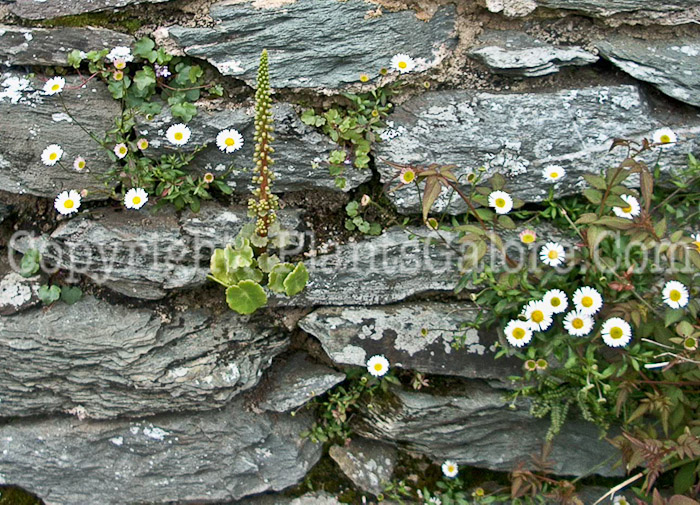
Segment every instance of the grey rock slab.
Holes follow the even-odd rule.
[[[326,366],[313,362],[308,355],[301,353],[296,353],[281,364],[275,364],[260,388],[257,404],[260,409],[276,412],[288,412],[303,405],[316,396],[321,395],[345,379],[345,374],[334,370]]]
[[[326,161],[331,151],[339,147],[327,137],[302,122],[291,104],[282,102],[273,105],[274,139],[273,170],[278,176],[271,190],[278,193],[316,189],[338,190],[334,182],[335,178],[329,175]],[[219,173],[233,164],[236,168],[227,180],[237,193],[249,193],[253,188],[251,181],[253,164],[254,138],[254,108],[237,107],[233,109],[212,111],[202,110],[188,125],[192,132],[192,137],[185,150],[196,145],[208,144],[195,158],[189,167],[202,173],[206,172]],[[147,138],[157,154],[173,152],[172,148],[164,138],[164,133],[173,122],[177,124],[166,107],[165,111],[137,128]],[[244,139],[243,147],[230,155],[220,151],[216,145],[216,136],[222,129],[234,128],[239,131]],[[347,184],[343,190],[347,191],[372,178],[371,170],[358,170],[353,168],[346,171]]]
[[[191,310],[167,312],[144,309],[131,309],[88,297],[71,305],[59,301],[48,308],[26,311],[0,320],[0,350],[5,359],[14,364],[0,370],[0,416],[25,416],[69,412],[84,418],[138,417],[173,411],[208,410],[222,407],[236,395],[255,386],[274,356],[285,350],[289,338],[260,319],[245,318],[230,311],[217,316],[204,310]]]
[[[294,498],[282,495],[264,495],[247,498],[236,502],[231,505],[342,505],[336,497],[324,492],[317,492],[315,493],[310,493]]]
[[[487,66],[493,73],[530,77],[537,77],[558,72],[561,67],[574,65],[579,66],[595,63],[599,58],[578,46],[558,46],[542,42],[522,32],[489,30],[480,35],[477,41],[477,46],[469,50],[469,55],[477,59]]]
[[[81,421],[71,417],[55,417],[12,421],[0,426],[0,476],[38,494],[47,503],[54,505],[149,503],[154,504],[179,503],[215,504],[269,491],[279,491],[300,481],[321,456],[321,446],[301,437],[302,432],[310,428],[313,419],[306,412],[293,417],[287,415],[251,413],[241,401],[234,401],[222,410],[179,414],[168,414],[140,420]]]
[[[458,255],[448,247],[427,244],[416,239],[409,239],[410,230],[405,231],[397,227],[388,230],[380,236],[339,246],[334,252],[318,256],[304,261],[311,277],[304,291],[291,298],[277,298],[269,302],[274,305],[291,306],[375,305],[392,303],[420,293],[452,291],[459,277],[457,266]],[[454,241],[455,236],[445,235],[449,240]],[[427,231],[420,230],[421,235],[430,235]]]
[[[518,362],[507,359],[494,360],[496,336],[469,328],[459,329],[466,323],[473,321],[477,312],[475,306],[469,302],[451,303],[423,302],[410,302],[392,305],[368,307],[355,306],[343,307],[321,307],[305,317],[298,323],[302,329],[318,338],[326,352],[335,363],[365,367],[367,359],[376,354],[384,355],[392,366],[426,373],[485,379],[500,379],[519,372]],[[464,347],[456,351],[452,346],[457,336],[464,340]],[[424,336],[422,329],[428,330]]]
[[[4,118],[0,123],[0,137],[4,140],[0,145],[0,190],[18,194],[29,194],[44,197],[53,198],[61,191],[72,189],[78,190],[89,189],[87,200],[106,198],[105,186],[99,178],[110,167],[111,163],[105,151],[86,134],[64,110],[59,96],[46,96],[43,92],[43,82],[36,78],[30,81],[27,75],[19,72],[8,72],[0,75],[0,114]],[[99,137],[113,125],[114,118],[120,113],[119,103],[113,99],[103,83],[93,80],[83,88],[63,91],[63,98],[70,113],[79,123]],[[50,144],[59,144],[64,152],[61,165],[45,166],[41,161],[41,153]],[[79,156],[87,160],[87,170],[80,174],[72,168],[73,160]],[[69,77],[66,81],[66,87],[78,86],[83,81],[76,77]]]
[[[78,28],[72,27],[50,28],[27,28],[8,25],[0,25],[0,64],[11,66],[24,65],[62,66],[67,65],[67,54],[74,49],[85,51],[96,50],[118,46],[129,46],[135,41],[132,36],[107,29],[97,28]]]
[[[602,56],[611,61],[614,65],[635,78],[652,84],[665,94],[685,103],[700,107],[700,37],[690,38],[676,38],[669,40],[646,40],[620,36],[613,36],[597,42],[596,46]]]
[[[213,249],[225,247],[248,221],[246,209],[239,207],[225,208],[213,203],[202,205],[199,213],[185,211],[178,218],[172,208],[167,207],[157,211],[145,209],[137,212],[123,209],[104,209],[87,212],[65,220],[51,235],[19,237],[10,245],[21,253],[33,247],[59,268],[75,275],[81,274],[122,294],[139,299],[159,299],[174,289],[191,288],[204,284],[209,269],[208,265]],[[280,222],[293,230],[300,222],[298,210],[280,212]]]
[[[364,491],[377,495],[383,493],[385,485],[391,481],[397,458],[397,450],[392,446],[360,438],[353,438],[348,445],[342,446],[333,445],[329,450],[329,455],[338,465],[343,472],[356,486]]]
[[[12,271],[0,277],[0,315],[9,315],[15,313],[39,303],[37,295],[40,286],[38,277],[25,278],[16,272]]]
[[[92,12],[113,10],[127,6],[146,3],[162,3],[170,0],[48,0],[4,0],[5,3],[9,3],[9,9],[12,14],[24,19],[38,20],[83,14]]]
[[[549,419],[536,419],[530,415],[527,406],[521,403],[516,410],[509,409],[502,390],[492,388],[479,382],[471,381],[459,387],[459,392],[444,392],[439,395],[395,389],[396,400],[382,403],[373,402],[373,408],[364,410],[355,427],[359,435],[400,445],[404,448],[424,454],[438,462],[451,460],[461,464],[501,471],[510,471],[522,462],[526,468],[532,468],[531,456],[541,453],[549,423]],[[553,464],[553,473],[561,475],[583,475],[610,457],[610,465],[597,468],[594,473],[607,476],[622,476],[623,471],[610,468],[619,455],[611,444],[599,438],[599,429],[592,424],[581,420],[570,419],[554,441],[550,459]]]
[[[272,88],[338,88],[348,84],[358,83],[360,74],[367,73],[372,79],[377,78],[382,67],[389,67],[392,56],[398,53],[406,53],[418,61],[415,71],[423,71],[440,63],[456,45],[454,6],[442,6],[429,21],[419,20],[411,9],[397,12],[385,11],[377,17],[369,14],[378,7],[358,0],[339,2],[332,0],[298,0],[290,2],[280,2],[275,6],[267,6],[262,2],[218,2],[211,7],[210,15],[217,23],[214,27],[194,28],[176,26],[168,29],[172,38],[187,54],[207,60],[224,75],[234,76],[254,86],[260,48],[267,47],[270,57],[270,79]]]
[[[661,127],[671,127],[678,135],[680,143],[664,151],[661,161],[662,173],[684,170],[687,166],[687,155],[699,149],[700,118],[695,114],[677,114],[667,109],[656,109],[636,85],[619,85],[541,92],[511,93],[480,92],[467,90],[429,92],[411,99],[399,106],[389,118],[389,129],[383,133],[386,140],[376,146],[377,165],[384,183],[397,176],[397,170],[381,160],[385,159],[400,164],[426,165],[433,163],[458,166],[454,173],[460,177],[483,168],[485,179],[495,173],[502,173],[507,179],[506,190],[527,202],[541,201],[548,196],[551,184],[545,181],[541,173],[547,166],[558,165],[566,169],[566,176],[553,186],[555,197],[578,193],[585,187],[584,174],[595,173],[619,163],[625,156],[624,148],[608,152],[614,138],[627,138],[640,141],[642,137],[652,138],[653,131]],[[418,196],[413,186],[389,193],[389,197],[401,213],[414,213],[420,210]],[[448,209],[453,214],[464,212],[467,206],[454,195],[448,204],[448,192],[444,190],[433,208],[438,212]],[[655,152],[648,152],[636,158],[653,166],[659,155]],[[390,187],[399,186],[396,178]]]

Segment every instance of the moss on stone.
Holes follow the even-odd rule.
[[[328,447],[324,447],[324,453],[322,457],[318,462],[307,474],[302,482],[298,485],[286,491],[284,494],[290,497],[298,497],[311,492],[324,492],[334,496],[342,503],[355,504],[361,504],[361,498],[362,494],[346,476],[328,454]]]
[[[44,505],[43,501],[34,495],[31,494],[16,486],[0,486],[0,505]]]
[[[88,13],[45,20],[28,22],[30,26],[50,28],[61,27],[94,27],[107,28],[128,33],[133,35],[143,24],[143,20],[135,16],[124,13],[99,12],[97,13]]]

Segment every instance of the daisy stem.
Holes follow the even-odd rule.
[[[554,202],[551,202],[555,205],[554,206],[558,208],[567,221],[576,232],[579,236],[585,243],[585,239],[582,233],[572,220],[570,218],[568,215],[567,211],[558,205]]]
[[[93,142],[94,141],[104,149],[110,151],[105,146],[103,142],[99,140],[96,136],[79,122],[70,112],[65,103],[63,96],[59,94],[60,101],[63,108],[66,113],[77,126],[92,138]]]

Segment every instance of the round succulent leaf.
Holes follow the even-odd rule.
[[[277,293],[286,293],[284,282],[286,278],[294,269],[294,265],[290,263],[279,263],[273,267],[269,274],[268,288]]]
[[[307,269],[303,263],[299,262],[291,273],[287,275],[283,283],[287,296],[294,296],[303,290],[307,285],[309,278],[309,274]]]
[[[267,301],[267,297],[262,287],[257,283],[251,280],[244,280],[235,285],[228,287],[226,291],[226,301],[230,308],[240,314],[246,315],[251,314],[260,308],[266,305]]]

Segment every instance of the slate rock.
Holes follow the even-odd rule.
[[[389,119],[390,128],[383,133],[386,140],[376,146],[375,158],[384,183],[398,175],[396,169],[380,160],[384,158],[395,163],[425,165],[432,163],[458,166],[454,173],[460,177],[484,167],[484,179],[495,173],[502,173],[507,179],[506,190],[527,202],[536,202],[547,198],[551,184],[543,179],[542,170],[550,165],[558,165],[566,169],[566,176],[554,185],[554,197],[578,193],[585,187],[584,174],[598,172],[620,162],[625,154],[622,148],[608,154],[613,138],[628,138],[639,141],[644,137],[650,138],[656,129],[666,126],[677,132],[680,143],[664,151],[661,163],[663,173],[686,170],[688,154],[699,150],[700,119],[694,114],[677,114],[667,109],[655,109],[637,86],[619,85],[541,92],[513,93],[498,93],[463,90],[429,92],[411,99],[399,106]],[[414,188],[410,186],[388,194],[401,213],[414,213],[420,210],[418,196]],[[452,214],[464,212],[467,206],[454,194],[448,207],[447,190],[443,192],[433,209],[438,213],[447,208]],[[636,159],[653,165],[659,155],[655,152],[648,152]],[[398,186],[397,178],[389,187]]]
[[[170,0],[48,0],[4,0],[5,3],[10,3],[9,8],[11,13],[21,18],[35,20],[49,19],[67,16],[71,16],[100,11],[111,11],[126,6],[147,3],[162,3]]]
[[[23,312],[0,320],[0,349],[6,360],[13,364],[0,370],[0,416],[24,416],[64,412],[71,412],[81,417],[108,418],[119,416],[145,416],[169,411],[208,410],[222,407],[236,395],[255,386],[274,356],[282,352],[288,344],[288,337],[260,319],[245,318],[229,311],[221,315],[214,315],[204,310],[187,310],[183,312],[166,312],[149,309],[132,309],[87,297],[71,305],[59,301],[48,308]]]
[[[58,66],[67,66],[67,54],[74,49],[85,51],[94,50],[100,50],[117,46],[129,46],[135,41],[132,36],[107,29],[86,27],[86,28],[67,27],[55,28],[27,28],[8,25],[0,25],[0,63],[9,66],[29,65]]]
[[[199,286],[205,283],[212,249],[225,247],[248,221],[246,209],[239,207],[225,208],[213,203],[206,203],[197,214],[187,210],[178,217],[170,206],[157,211],[145,209],[137,212],[120,209],[104,209],[91,211],[66,220],[49,236],[34,238],[23,237],[10,245],[21,253],[31,248],[39,249],[43,257],[62,269],[75,275],[82,274],[98,284],[102,284],[119,293],[139,299],[160,299],[172,290]],[[280,222],[291,231],[300,224],[298,210],[280,212]]]
[[[378,78],[380,67],[389,67],[392,56],[398,53],[406,53],[418,61],[417,72],[438,65],[456,45],[454,6],[442,6],[428,22],[418,19],[412,9],[396,12],[385,11],[377,17],[369,13],[377,7],[358,0],[339,2],[332,0],[298,0],[294,2],[281,2],[275,6],[260,6],[260,2],[218,2],[211,7],[210,14],[217,24],[213,27],[173,27],[168,30],[172,38],[188,55],[205,59],[225,75],[234,76],[254,86],[260,48],[265,47],[269,50],[271,87],[276,88],[338,88],[348,84],[358,83],[360,74],[365,72],[373,79]]]
[[[288,497],[283,494],[279,495],[262,495],[243,499],[235,503],[235,505],[342,505],[336,497],[324,492],[316,492],[314,493],[308,493],[295,498]]]
[[[8,72],[0,76],[0,114],[4,118],[0,125],[0,137],[4,140],[0,145],[0,190],[18,194],[29,194],[53,199],[61,191],[72,189],[78,190],[89,189],[87,200],[103,199],[107,197],[104,184],[99,177],[112,165],[106,152],[85,133],[64,111],[59,97],[43,95],[43,82],[35,78],[30,81],[26,73]],[[112,98],[104,84],[93,79],[83,88],[63,91],[63,99],[72,116],[85,127],[99,136],[112,127],[114,119],[120,112],[119,103]],[[64,151],[62,165],[46,166],[41,162],[41,153],[49,144],[59,144]],[[82,174],[72,169],[73,161],[79,155],[87,160],[87,170]],[[66,87],[77,86],[83,81],[75,76],[66,79]]]
[[[193,149],[195,145],[209,144],[206,148],[197,155],[189,167],[201,173],[210,172],[217,174],[233,164],[236,168],[227,180],[237,193],[249,193],[254,187],[251,182],[253,163],[254,139],[254,108],[237,107],[233,109],[210,111],[200,109],[199,113],[188,125],[192,132],[192,139],[182,150]],[[338,190],[334,183],[335,177],[330,176],[326,161],[330,152],[338,147],[331,139],[302,122],[291,104],[282,102],[273,105],[274,139],[273,170],[278,176],[271,190],[278,193],[316,189]],[[177,122],[167,108],[151,121],[143,123],[137,128],[149,141],[156,154],[173,152],[173,148],[164,139],[164,133],[171,124]],[[233,128],[239,131],[244,138],[243,148],[231,154],[227,154],[219,150],[216,144],[216,136],[222,129]],[[347,184],[343,191],[347,191],[372,178],[371,171],[349,168],[346,172]]]
[[[556,73],[564,66],[580,66],[595,63],[599,58],[578,46],[558,46],[542,42],[524,33],[515,31],[502,31],[488,30],[478,37],[477,46],[469,50],[469,55],[479,60],[494,73],[528,77],[536,77]]]
[[[384,488],[391,480],[397,458],[397,452],[395,448],[389,445],[367,440],[360,438],[354,438],[345,446],[332,446],[329,450],[330,457],[335,461],[346,476],[360,489],[378,496],[384,492]]]
[[[334,370],[326,366],[314,362],[304,353],[296,353],[281,364],[274,365],[264,383],[260,387],[259,399],[256,404],[261,409],[274,412],[287,412],[302,406],[314,397],[321,395],[345,379],[345,374]]]
[[[531,455],[540,455],[549,423],[549,419],[536,419],[530,415],[527,406],[521,403],[516,410],[509,409],[504,390],[495,389],[476,381],[468,381],[455,392],[442,392],[439,396],[424,392],[394,390],[395,399],[387,402],[373,402],[373,408],[364,410],[355,427],[357,433],[363,436],[400,445],[406,449],[426,455],[437,462],[451,460],[460,464],[501,471],[512,471],[521,461],[526,468],[532,468]],[[612,456],[609,465],[595,469],[596,473],[606,476],[622,476],[623,470],[610,468],[619,455],[616,449],[606,441],[599,439],[599,429],[592,424],[581,420],[570,419],[553,442],[553,448],[549,458],[553,465],[553,473],[560,475],[582,475]]]
[[[0,315],[6,316],[15,313],[39,303],[37,295],[40,286],[38,276],[27,278],[23,277],[16,272],[10,271],[0,278]]]
[[[459,329],[463,324],[473,321],[477,311],[473,304],[466,302],[456,303],[411,302],[393,305],[366,307],[357,306],[341,307],[320,307],[298,323],[302,329],[318,338],[327,354],[336,363],[364,367],[371,356],[381,354],[387,358],[392,366],[432,374],[458,376],[468,378],[499,379],[519,372],[519,361],[506,359],[494,360],[496,336],[492,333],[480,332],[472,328]],[[457,337],[464,338],[464,347],[458,350],[451,347]],[[421,334],[424,328],[428,330],[426,334]]]
[[[73,417],[34,418],[14,421],[0,426],[0,478],[31,490],[52,505],[148,503],[152,504],[183,503],[215,504],[269,491],[279,491],[300,481],[321,455],[321,446],[301,437],[301,433],[310,428],[313,419],[304,411],[293,417],[287,415],[252,413],[237,399],[222,410],[182,414],[167,414],[139,420],[80,421]]]
[[[689,37],[666,40],[646,40],[622,36],[612,36],[595,43],[601,55],[623,71],[638,79],[652,84],[665,94],[685,103],[700,107],[700,37],[691,38]]]

